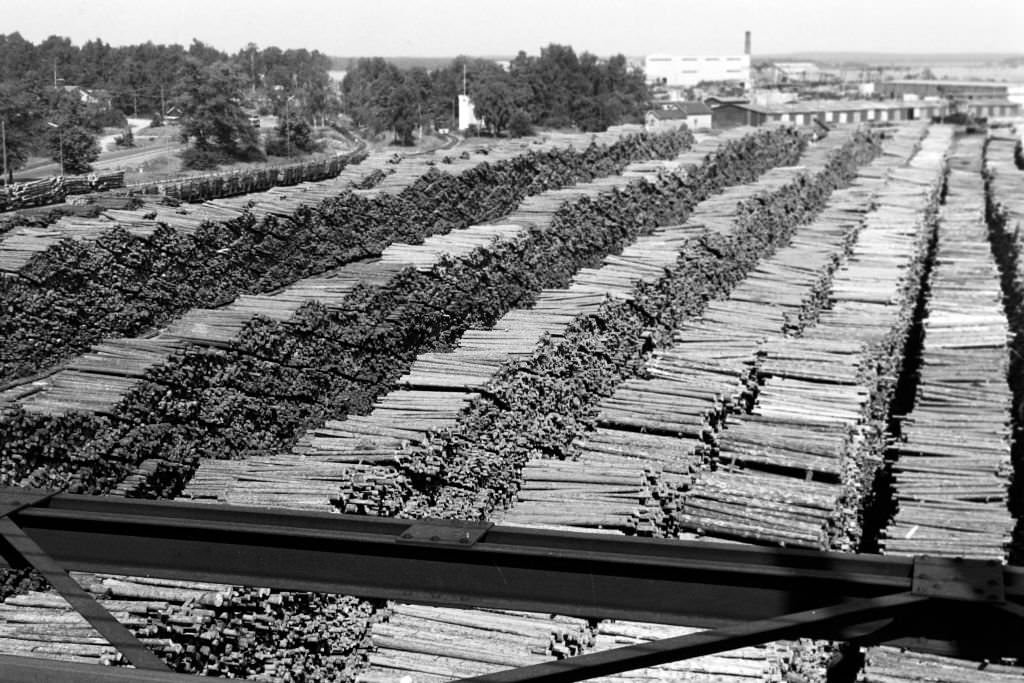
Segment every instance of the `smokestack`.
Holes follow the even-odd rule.
[[[745,32],[745,41],[744,54],[749,56],[751,53],[751,33],[749,30]]]

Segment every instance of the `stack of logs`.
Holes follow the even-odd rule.
[[[139,639],[167,661],[177,672],[230,677],[245,675],[264,681],[305,680],[338,680],[351,672],[354,651],[362,642],[369,605],[353,598],[231,587],[218,584],[103,575],[73,572],[72,576],[121,623],[131,628]],[[6,653],[82,662],[121,664],[122,658],[60,595],[34,591],[0,602],[0,645]]]
[[[1007,383],[1009,330],[1003,308],[999,274],[987,238],[984,189],[980,166],[982,139],[965,139],[958,149],[965,163],[949,171],[946,201],[940,217],[935,265],[932,273],[917,392],[913,411],[902,419],[902,439],[891,448],[892,482],[898,510],[881,543],[886,553],[971,557],[1003,560],[1015,524],[1006,507],[1011,469],[1009,435],[1012,395]]]
[[[417,683],[434,683],[484,674],[503,669],[525,666],[578,654],[593,643],[593,633],[587,621],[575,618],[520,612],[452,609],[393,603],[373,626],[368,669],[360,673],[356,679],[359,683],[385,683],[408,679]]]
[[[719,469],[712,477],[699,477],[686,501],[680,527],[692,532],[800,547],[852,550],[857,541],[861,501],[872,464],[877,460],[872,437],[884,415],[874,415],[875,403],[885,404],[886,378],[897,373],[916,298],[915,282],[924,261],[929,231],[927,211],[936,202],[943,174],[943,154],[951,136],[949,130],[933,128],[908,166],[895,170],[873,201],[874,210],[867,214],[848,259],[835,273],[829,297],[831,308],[818,314],[816,323],[802,329],[799,336],[769,338],[757,349],[758,398],[751,414],[731,421],[719,438]],[[761,491],[755,498],[743,497],[743,491]],[[689,507],[690,499],[700,503],[696,511]]]

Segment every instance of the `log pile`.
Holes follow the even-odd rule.
[[[354,679],[360,683],[383,683],[401,680],[413,680],[419,683],[438,683],[566,657],[578,654],[594,640],[592,630],[584,619],[520,612],[452,609],[402,604],[389,606],[381,619],[373,624],[370,638],[372,649],[368,656],[368,667]]]
[[[105,173],[76,176],[59,176],[11,185],[0,190],[0,211],[7,211],[62,202],[68,195],[78,195],[124,187],[124,171],[114,171]]]
[[[21,277],[1,284],[10,307],[2,324],[10,342],[0,351],[0,378],[28,377],[74,351],[82,352],[99,339],[133,335],[165,323],[189,309],[220,307],[240,294],[273,292],[313,273],[330,271],[340,265],[378,256],[390,242],[418,242],[428,236],[473,224],[509,209],[530,193],[621,169],[633,156],[675,152],[687,136],[679,136],[627,137],[605,147],[591,146],[580,152],[546,145],[515,155],[523,143],[511,143],[487,156],[450,164],[450,171],[441,173],[431,168],[399,194],[367,199],[349,192],[308,207],[299,194],[298,205],[284,206],[291,216],[268,215],[257,221],[249,207],[208,204],[183,208],[146,205],[139,211],[161,226],[150,238],[138,238],[119,227],[105,231],[93,242],[63,241],[31,263]],[[178,224],[182,220],[193,222],[187,233],[167,227],[168,212]],[[209,222],[203,212],[216,212],[228,222]]]
[[[986,662],[982,663],[936,655],[907,651],[892,647],[874,647],[867,652],[865,664],[857,679],[857,683],[908,683],[922,681],[939,681],[943,683],[1010,683],[1021,680],[1021,668]]]
[[[790,245],[762,262],[724,300],[710,302],[699,319],[684,321],[674,333],[672,347],[655,352],[647,364],[649,378],[628,380],[620,384],[613,395],[601,402],[597,419],[601,429],[576,440],[579,462],[593,469],[615,463],[618,467],[632,466],[635,477],[649,467],[649,442],[656,439],[678,472],[674,477],[661,476],[675,493],[690,487],[693,472],[706,468],[706,456],[716,452],[724,466],[733,465],[747,452],[752,460],[766,453],[763,430],[754,428],[749,439],[736,438],[719,445],[719,436],[738,436],[748,428],[744,421],[734,425],[735,413],[744,411],[755,398],[756,387],[751,378],[758,352],[763,353],[765,338],[781,337],[788,320],[810,317],[799,313],[820,297],[821,281],[831,273],[858,227],[880,183],[871,180],[869,189],[859,186],[839,191],[814,223],[798,228]],[[751,473],[741,480],[750,486],[738,495],[705,474],[697,491],[664,497],[666,515],[655,535],[672,535],[680,528],[699,534],[739,529],[736,517],[751,498],[749,522],[756,525],[768,510],[832,509],[831,501],[824,501],[820,490],[812,494],[799,483],[766,493],[762,502],[755,502],[764,482]],[[544,467],[561,467],[556,460],[535,459],[524,472],[524,492]],[[796,521],[802,538],[818,546],[824,541],[821,529],[808,529],[806,520]],[[506,518],[527,514],[532,504],[521,498]],[[918,132],[902,142],[908,156]],[[770,443],[781,447],[784,436],[773,431]],[[770,530],[760,527],[751,532],[763,536]],[[622,445],[608,453],[607,442]],[[791,438],[807,439],[801,432]],[[716,499],[720,517],[715,516]]]
[[[410,389],[394,393],[378,402],[371,414],[362,418],[352,417],[311,430],[296,446],[296,455],[347,459],[353,464],[395,461],[406,444],[425,444],[429,437],[454,425],[466,405],[475,398],[474,391],[486,385],[509,355],[532,353],[540,337],[546,332],[556,335],[578,315],[596,310],[603,303],[603,296],[586,289],[575,293],[571,289],[543,291],[531,310],[512,310],[487,329],[468,330],[453,353],[427,353],[420,358],[400,381]],[[528,225],[535,229],[552,229],[552,218],[564,199],[585,199],[607,191],[609,187],[638,182],[635,172],[631,178],[619,177],[615,182],[604,180],[567,190],[557,190],[525,201],[509,220],[493,226],[478,226],[426,242],[418,247],[396,246],[396,253],[422,271],[430,262],[440,261],[440,248],[463,249],[467,243],[487,243],[498,231],[513,239],[523,234],[522,226]],[[206,475],[221,480],[219,469],[232,466],[220,461],[210,461],[201,466],[185,494],[212,490],[203,482]],[[728,140],[747,134],[742,131],[720,140],[703,143],[684,157],[695,162]],[[233,487],[217,493],[220,499],[232,494]],[[286,470],[290,455],[277,456]],[[344,496],[337,499],[342,508],[349,507]],[[469,239],[475,233],[481,234],[481,241]],[[451,392],[452,400],[443,401],[446,391]],[[396,434],[394,424],[403,426]],[[391,407],[397,399],[400,408]],[[376,476],[387,477],[386,470]]]
[[[84,663],[107,664],[121,663],[121,654],[92,628],[90,624],[61,597],[53,592],[31,591],[21,595],[10,596],[0,603],[0,648],[6,654]]]
[[[0,276],[17,275],[33,258],[51,248],[60,241],[65,239],[85,241],[94,241],[106,232],[120,226],[130,234],[140,237],[150,237],[159,226],[156,220],[145,218],[142,212],[134,219],[129,221],[107,218],[62,217],[50,225],[43,228],[28,226],[15,228],[0,236]]]
[[[756,372],[760,387],[752,413],[730,424],[719,437],[719,472],[706,485],[700,476],[686,499],[679,521],[681,529],[721,537],[799,547],[852,550],[858,541],[861,502],[879,456],[872,448],[871,432],[877,429],[892,392],[886,377],[898,375],[931,229],[928,212],[936,203],[944,172],[943,155],[952,135],[946,128],[932,128],[907,166],[890,171],[888,183],[880,189],[846,260],[834,273],[828,297],[829,308],[795,338],[778,335],[759,346]],[[771,515],[759,500],[732,493],[727,482],[738,475],[734,472],[756,476],[755,490],[770,503]],[[805,491],[812,498],[795,504],[785,497]],[[690,519],[690,498],[699,502],[699,514]],[[781,491],[784,500],[772,500]]]
[[[631,683],[642,681],[702,680],[707,681],[733,681],[737,683],[780,683],[788,679],[787,674],[791,669],[790,662],[794,653],[789,643],[777,642],[759,646],[748,647],[645,669],[591,679],[599,683]],[[598,624],[593,652],[692,634],[701,631],[695,628],[624,621],[603,621]]]
[[[57,416],[71,410],[103,414],[109,413],[144,378],[146,371],[168,360],[177,351],[190,346],[230,349],[245,328],[258,317],[281,321],[291,320],[300,308],[313,302],[335,310],[343,308],[350,294],[358,287],[384,287],[406,268],[429,272],[443,262],[463,258],[482,248],[493,248],[497,243],[515,240],[530,227],[549,226],[552,217],[564,203],[585,201],[635,180],[635,171],[630,177],[616,176],[527,198],[516,212],[500,223],[475,225],[428,238],[419,244],[393,244],[384,249],[379,259],[354,263],[320,276],[302,279],[281,290],[262,296],[242,295],[226,306],[212,309],[193,309],[150,338],[135,341],[126,339],[94,347],[88,354],[72,361],[66,369],[32,383],[31,395],[20,404],[28,412]],[[599,305],[599,297],[584,294],[580,299]],[[515,329],[526,321],[511,320],[507,322]],[[415,182],[415,175],[408,175],[405,182]],[[524,216],[530,216],[530,224],[523,221]]]
[[[461,358],[469,363],[445,365],[440,354],[432,354],[408,376],[414,384],[430,384],[431,390],[405,390],[394,392],[381,401],[367,420],[353,417],[312,431],[296,448],[305,458],[288,457],[300,473],[310,461],[330,463],[326,468],[311,463],[309,467],[331,472],[340,458],[350,457],[352,463],[349,482],[342,486],[334,502],[342,511],[369,514],[396,514],[409,495],[405,483],[395,477],[395,470],[378,463],[401,460],[403,447],[425,440],[433,430],[443,430],[455,421],[466,403],[477,398],[471,389],[484,383],[509,352],[529,353],[546,327],[564,327],[579,310],[592,310],[603,298],[588,289],[577,293],[543,292],[533,328],[523,323],[529,318],[512,314],[497,325],[498,334],[490,335],[488,329],[464,336],[460,348],[466,349]],[[462,661],[442,661],[437,669],[436,646],[415,642],[399,649],[401,656],[396,659],[385,627],[374,625],[373,638],[378,648],[370,656],[372,667],[367,680],[385,680],[396,675],[394,667],[435,667],[427,672],[481,671]],[[649,534],[662,516],[663,502],[645,506],[631,506],[632,489],[645,488],[648,500],[667,500],[674,492],[655,481],[653,487],[630,476],[617,483],[612,475],[603,477],[607,500],[626,512],[612,512],[621,524]],[[232,467],[226,463],[209,462],[199,469],[187,492],[216,491],[224,500],[223,475]],[[566,463],[568,469],[562,477],[551,477],[551,487],[536,486],[537,496],[551,502],[570,494],[575,482],[586,479],[586,473],[571,470],[574,463]],[[475,613],[459,612],[461,618],[476,626],[453,630],[460,642],[475,642],[480,620]],[[235,495],[243,489],[257,494],[257,489],[235,479],[229,490]],[[265,471],[252,478],[264,478],[272,498],[277,490]],[[278,458],[279,466],[273,476],[287,476],[286,458]],[[593,448],[615,449],[611,441],[601,444],[599,438],[593,439]],[[486,647],[471,648],[473,660],[479,661]],[[518,332],[527,326],[533,334],[529,340]],[[549,653],[561,656],[575,653],[564,649]],[[437,378],[448,372],[447,383],[424,378]],[[514,341],[500,337],[516,329]],[[258,471],[268,462],[262,459],[253,463]],[[535,210],[532,225],[541,223]],[[394,610],[412,609],[398,604]],[[288,485],[301,483],[293,477]],[[541,522],[558,522],[548,517]]]
[[[351,164],[357,164],[368,156],[362,148],[354,151],[334,155],[330,157],[242,171],[234,170],[181,179],[134,184],[119,191],[118,195],[159,195],[186,202],[196,203],[243,194],[248,194],[266,191],[276,186],[291,186],[305,182],[328,181],[338,176]],[[119,172],[122,183],[116,187],[123,187],[123,172]]]
[[[349,675],[356,661],[354,653],[363,641],[370,604],[353,598],[234,587],[217,584],[72,572],[72,577],[117,619],[178,672],[227,677],[249,676],[259,680],[336,680]],[[6,653],[36,657],[106,664],[122,663],[122,656],[91,628],[58,594],[35,591],[0,601],[0,648]]]
[[[293,215],[304,206],[311,206],[336,196],[362,180],[383,165],[383,155],[377,153],[360,164],[329,180],[261,191],[257,190],[232,200],[211,200],[196,204],[172,206],[147,197],[134,209],[104,209],[96,219],[64,217],[44,229],[27,227],[17,228],[0,237],[0,272],[17,276],[34,257],[51,249],[62,240],[94,241],[119,226],[130,234],[145,238],[151,237],[159,226],[163,225],[185,235],[193,235],[205,222],[226,223],[239,220],[246,212],[260,219],[270,215],[282,217]]]
[[[972,557],[1004,560],[1015,524],[1006,507],[1011,470],[1009,427],[1012,397],[1007,381],[1009,329],[1002,307],[999,273],[988,244],[983,180],[980,173],[981,139],[960,145],[960,153],[973,168],[960,164],[950,171],[946,200],[940,218],[936,256],[927,307],[917,393],[913,409],[901,422],[902,439],[890,449],[892,484],[898,509],[890,525],[885,529],[882,543],[885,553]]]

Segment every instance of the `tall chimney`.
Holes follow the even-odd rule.
[[[744,54],[749,56],[751,53],[751,33],[749,30],[745,32],[745,43]]]

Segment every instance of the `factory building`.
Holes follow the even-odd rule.
[[[950,111],[950,104],[941,101],[925,102],[827,100],[818,102],[799,102],[785,105],[763,106],[746,103],[724,103],[712,109],[712,126],[721,129],[745,125],[760,125],[771,122],[792,123],[807,126],[816,120],[826,124],[852,123],[870,121],[875,122],[913,120],[929,120],[933,117],[947,115]],[[967,106],[968,114],[977,117],[994,118],[1020,116],[1021,104],[1001,100],[973,100]]]
[[[647,56],[644,61],[644,71],[649,85],[670,88],[692,88],[702,82],[726,82],[741,83],[749,91],[751,76],[751,35],[749,31],[745,35],[745,49],[744,54],[714,56],[700,55],[679,55],[657,54]]]
[[[956,81],[921,79],[901,79],[903,80],[881,81],[875,83],[875,93],[883,98],[902,99],[908,96],[922,99],[930,97],[968,99],[1006,99],[1008,95],[1008,85],[1004,83],[969,81]]]

